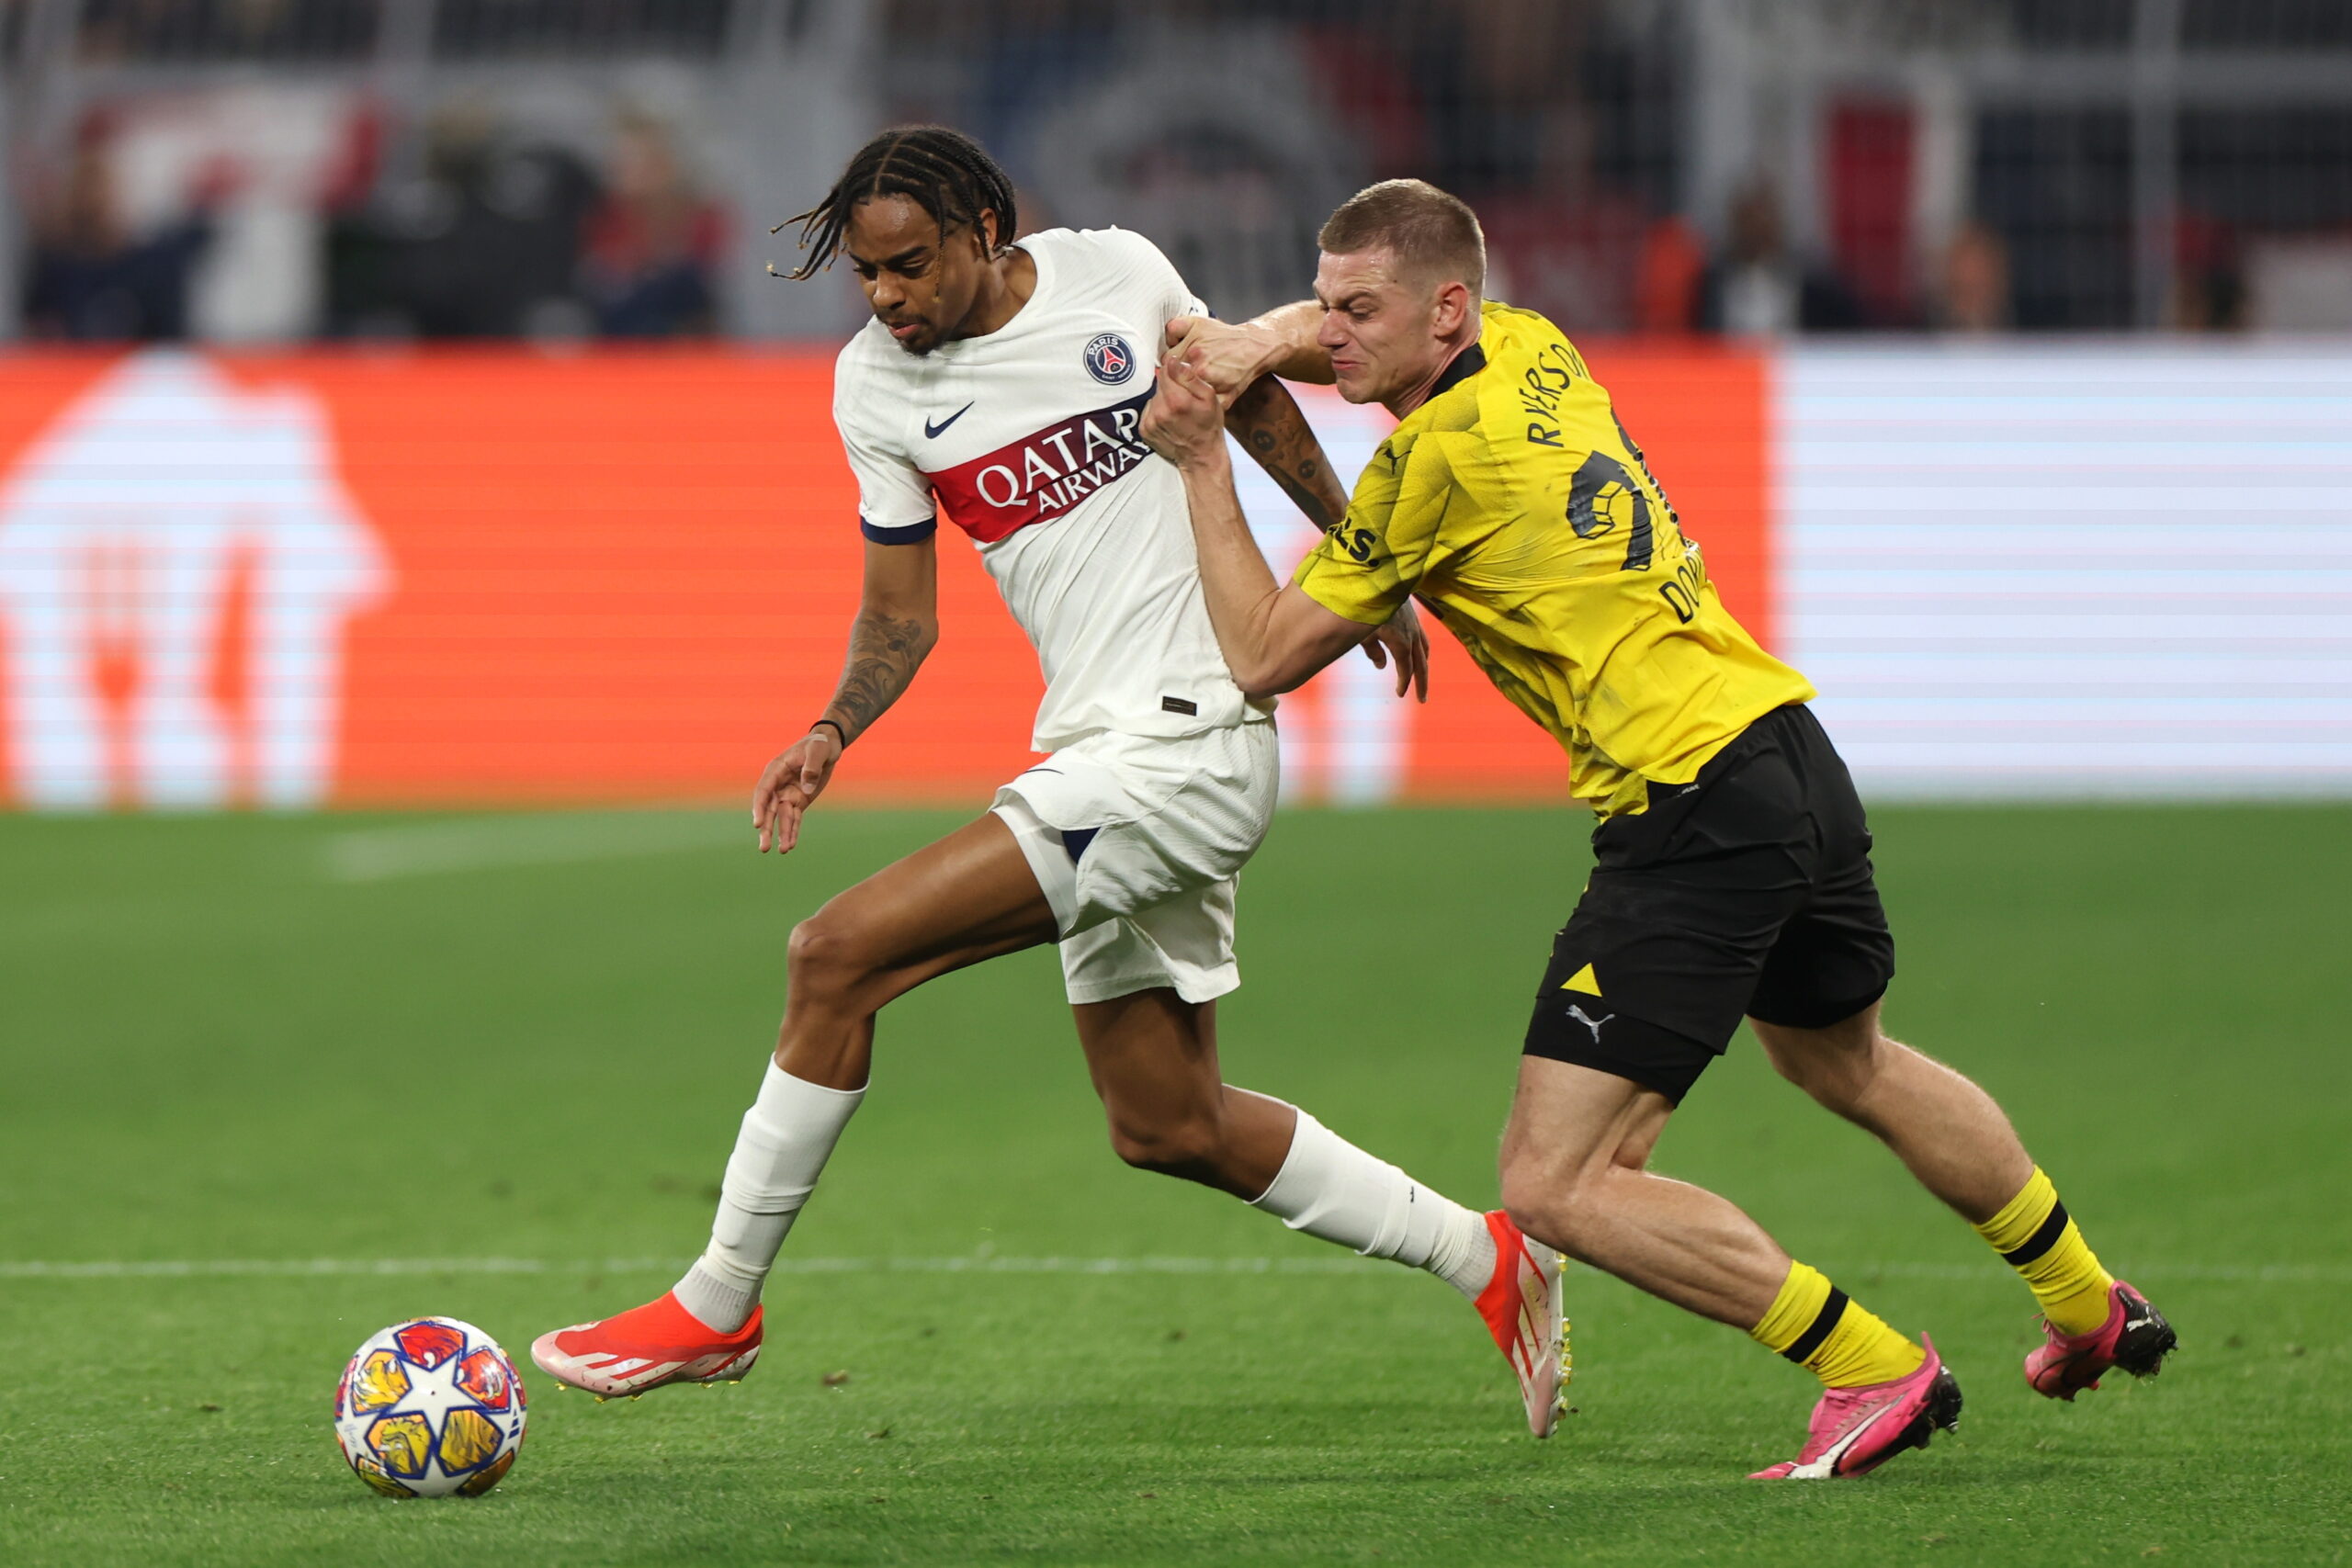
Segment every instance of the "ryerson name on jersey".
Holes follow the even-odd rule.
[[[922,358],[904,353],[878,322],[870,322],[843,348],[837,364],[833,415],[859,484],[865,536],[886,544],[916,543],[936,530],[936,510],[972,537],[1012,612],[1037,650],[1047,690],[1035,719],[1033,747],[1049,752],[1100,731],[1175,738],[1263,718],[1230,680],[1206,613],[1181,477],[1139,440],[1141,412],[1151,394],[1150,360],[1170,318],[1204,312],[1169,261],[1145,238],[1120,231],[1049,230],[1018,241],[1037,268],[1033,295],[1005,327],[981,337],[948,342]]]

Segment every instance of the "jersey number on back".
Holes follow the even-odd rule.
[[[1597,450],[1589,454],[1572,481],[1566,519],[1578,538],[1589,538],[1625,525],[1627,546],[1621,570],[1647,570],[1653,563],[1655,536],[1650,497],[1654,492],[1666,514],[1667,524],[1679,536],[1679,519],[1637,446],[1612,412],[1611,417],[1623,447],[1633,459],[1642,483],[1616,458]],[[1699,591],[1704,584],[1704,570],[1696,548],[1684,537],[1685,547],[1672,580],[1660,584],[1659,592],[1680,622],[1687,624],[1696,615]]]

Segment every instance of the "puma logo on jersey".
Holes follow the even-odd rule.
[[[1601,1026],[1614,1019],[1615,1014],[1606,1015],[1599,1019],[1592,1018],[1584,1011],[1579,1004],[1571,1004],[1566,1010],[1569,1016],[1589,1028],[1597,1045],[1600,1042]]]

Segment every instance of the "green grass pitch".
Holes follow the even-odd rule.
[[[535,1333],[643,1300],[701,1245],[712,1190],[780,1010],[785,932],[828,894],[956,820],[941,814],[827,812],[788,862],[761,861],[731,817],[0,819],[0,1563],[1450,1563],[2339,1562],[2351,1551],[2352,1053],[2346,1039],[2352,809],[1883,810],[1875,825],[1903,963],[1890,1027],[1980,1077],[2010,1109],[2099,1251],[2175,1316],[2185,1346],[2164,1378],[2054,1405],[2030,1395],[2016,1370],[2034,1329],[2030,1297],[1876,1146],[1780,1085],[1743,1038],[1667,1133],[1660,1168],[1720,1189],[1897,1325],[1932,1330],[1967,1390],[1962,1431],[1860,1483],[1768,1488],[1740,1479],[1800,1440],[1811,1380],[1747,1342],[1585,1270],[1571,1271],[1578,1415],[1548,1444],[1524,1437],[1508,1377],[1466,1306],[1434,1280],[1338,1256],[1225,1198],[1121,1168],[1108,1153],[1046,953],[1025,954],[936,984],[885,1016],[876,1084],[771,1285],[766,1359],[742,1386],[598,1405],[535,1374],[530,1438],[510,1480],[481,1502],[387,1503],[344,1471],[327,1421],[341,1361],[372,1329],[413,1314],[462,1315],[522,1354]],[[1285,1098],[1455,1195],[1483,1203],[1531,988],[1584,867],[1582,818],[1559,810],[1288,815],[1244,886],[1244,987],[1221,1019],[1228,1077]],[[232,1274],[220,1263],[450,1259],[421,1271]],[[25,1266],[166,1262],[196,1272]],[[1091,1273],[1072,1259],[1178,1260]]]

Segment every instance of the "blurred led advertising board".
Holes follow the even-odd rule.
[[[11,804],[60,809],[732,799],[820,710],[836,677],[863,558],[854,489],[830,424],[831,351],[480,349],[217,356],[161,350],[106,357],[17,355],[0,362],[0,778]],[[2352,792],[2352,359],[2284,351],[1763,350],[1596,343],[1588,351],[1738,615],[1815,680],[1826,718],[1871,792],[1938,795]],[[1564,761],[1441,634],[1431,703],[1401,705],[1355,660],[1283,701],[1285,788],[1296,799],[1559,799]],[[1038,671],[967,540],[941,531],[943,641],[907,698],[847,759],[838,788],[852,798],[978,803],[1025,763]],[[1308,410],[1343,470],[1367,460],[1385,417],[1307,392]],[[1313,535],[1244,465],[1244,497],[1263,547],[1286,567]]]
[[[1772,534],[1779,649],[1823,692],[1818,710],[1867,793],[1876,796],[2251,796],[2352,794],[2352,352],[2235,345],[1817,350],[1785,353],[1774,363]]]

